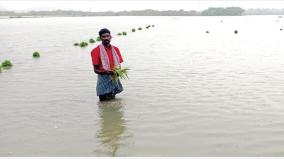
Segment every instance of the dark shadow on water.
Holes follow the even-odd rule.
[[[98,153],[103,153],[104,155],[111,156],[117,156],[117,152],[121,144],[126,138],[125,134],[124,134],[127,128],[126,125],[126,121],[124,118],[124,111],[125,105],[122,99],[117,99],[109,101],[99,102],[98,103],[98,107],[99,107],[98,111],[100,119],[99,124],[100,122],[100,128],[97,133],[97,138],[100,140],[101,144],[97,147],[95,151]]]

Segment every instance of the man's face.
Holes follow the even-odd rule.
[[[102,41],[103,45],[109,45],[110,43],[111,38],[112,38],[110,34],[109,33],[105,33],[100,36],[100,37]]]

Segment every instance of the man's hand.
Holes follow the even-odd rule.
[[[101,75],[114,75],[114,72],[112,71],[102,71],[99,69],[99,65],[94,65],[94,72]]]

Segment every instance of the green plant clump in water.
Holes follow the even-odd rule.
[[[132,32],[135,32],[137,30],[133,29],[132,28]]]
[[[79,43],[75,43],[72,45],[76,46],[79,46]]]
[[[4,62],[3,61],[1,65],[3,69],[8,69],[12,67],[14,65],[10,62],[12,61],[6,60]]]
[[[125,32],[122,33],[124,36],[128,34]]]
[[[35,58],[39,58],[40,56],[39,51],[38,53],[37,51],[33,53],[33,57]]]
[[[147,28],[148,30],[150,26],[151,25],[149,25],[145,27]]]
[[[89,38],[89,43],[95,43],[95,41],[92,37],[90,40]]]
[[[101,41],[100,37],[97,37],[96,41]]]
[[[80,45],[80,47],[84,47],[88,46],[88,43],[86,42],[81,42]]]
[[[138,30],[142,30],[141,26],[139,29],[138,27]]]
[[[121,33],[116,34],[119,36],[120,36],[123,34]]]
[[[115,68],[113,71],[113,73],[115,74],[111,75],[111,80],[113,81],[117,81],[119,79],[124,79],[128,78],[128,70],[130,70],[130,69],[126,67],[127,68]]]
[[[154,27],[154,25],[151,26]]]

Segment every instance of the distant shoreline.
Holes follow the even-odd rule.
[[[68,18],[85,17],[231,17],[229,16],[199,16],[201,15],[193,16],[181,16],[177,15],[173,16],[162,16],[164,15],[156,16],[157,15],[153,16],[144,16],[146,15],[142,16],[129,15],[125,16],[0,16],[0,19],[15,19],[32,18],[60,18],[60,17],[64,18]],[[279,18],[283,18],[283,16],[281,15],[240,15],[238,16],[230,16],[233,17],[250,16],[277,16]]]
[[[10,18],[36,18],[41,17],[39,18],[46,17],[78,17],[111,16],[236,16],[259,15],[276,15],[280,16],[284,15],[284,9],[248,9],[246,10],[242,8],[238,7],[228,7],[224,8],[220,7],[217,8],[211,7],[207,9],[202,11],[188,10],[190,11],[180,10],[171,10],[161,11],[149,9],[142,10],[126,11],[112,12],[114,11],[96,12],[90,12],[80,11],[66,10],[44,11],[32,11],[26,12],[4,11],[0,11],[0,17],[3,16]]]

